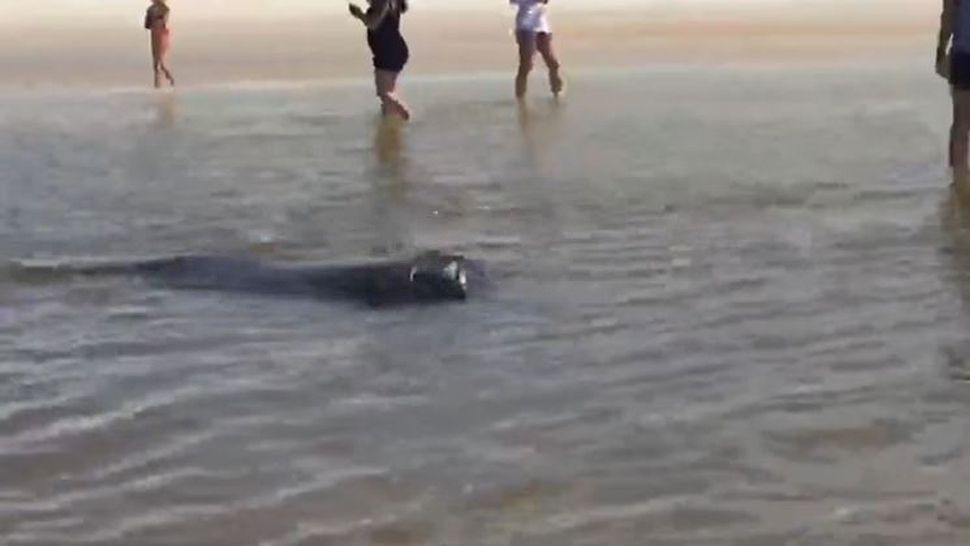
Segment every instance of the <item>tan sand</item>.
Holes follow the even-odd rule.
[[[655,64],[668,62],[781,61],[869,58],[891,60],[896,56],[931,55],[935,28],[934,8],[918,14],[861,23],[829,16],[812,18],[696,16],[659,17],[646,14],[620,16],[615,13],[557,12],[554,21],[560,53],[569,67]],[[236,81],[291,80],[368,77],[369,57],[361,28],[347,17],[331,15],[319,19],[279,20],[267,23],[190,20],[174,22],[172,65],[182,85]],[[26,26],[0,32],[0,84],[103,84],[140,86],[150,81],[147,35],[136,25],[124,29],[93,25],[77,27],[41,28]],[[507,14],[485,12],[459,19],[415,10],[406,21],[406,32],[413,49],[409,74],[457,73],[510,70],[516,56]]]

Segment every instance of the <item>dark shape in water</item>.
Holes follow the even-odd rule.
[[[314,264],[308,265],[289,265],[268,263],[257,259],[214,256],[180,256],[132,262],[83,265],[19,266],[19,273],[28,277],[35,275],[121,275],[141,277],[173,288],[251,292],[264,294],[303,295],[314,297],[358,300],[374,306],[414,303],[430,303],[465,300],[468,294],[468,260],[462,256],[431,251],[420,254],[411,259],[380,261],[343,265]]]

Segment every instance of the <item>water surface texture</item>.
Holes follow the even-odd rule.
[[[3,91],[0,98],[0,540],[10,546],[107,545],[763,545],[953,545],[970,543],[970,219],[948,194],[942,150],[949,117],[946,89],[923,64],[894,66],[786,68],[707,66],[572,74],[571,93],[561,105],[545,99],[538,75],[529,109],[516,108],[507,76],[404,81],[417,118],[405,129],[378,124],[370,84],[196,88],[163,95],[114,91]],[[130,259],[188,253],[247,254],[286,262],[400,256],[425,247],[462,252],[486,263],[491,287],[465,303],[375,311],[344,303],[221,292],[176,291],[135,279],[24,275],[18,264]]]

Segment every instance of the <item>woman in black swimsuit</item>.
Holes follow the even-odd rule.
[[[369,8],[366,12],[352,2],[349,6],[350,13],[356,18],[362,21],[367,28],[367,41],[373,55],[376,91],[381,101],[383,115],[394,113],[406,120],[410,119],[410,110],[396,94],[396,85],[398,76],[408,62],[409,52],[407,44],[400,32],[400,15],[407,11],[407,0],[368,0]]]

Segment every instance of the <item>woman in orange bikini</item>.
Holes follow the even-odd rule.
[[[166,4],[166,0],[152,0],[152,5],[147,9],[144,24],[145,29],[150,30],[152,55],[153,59],[154,85],[156,89],[161,87],[161,78],[163,74],[171,86],[175,86],[175,81],[166,63],[166,59],[170,44],[170,32],[168,26],[168,20],[170,13],[170,9]]]

